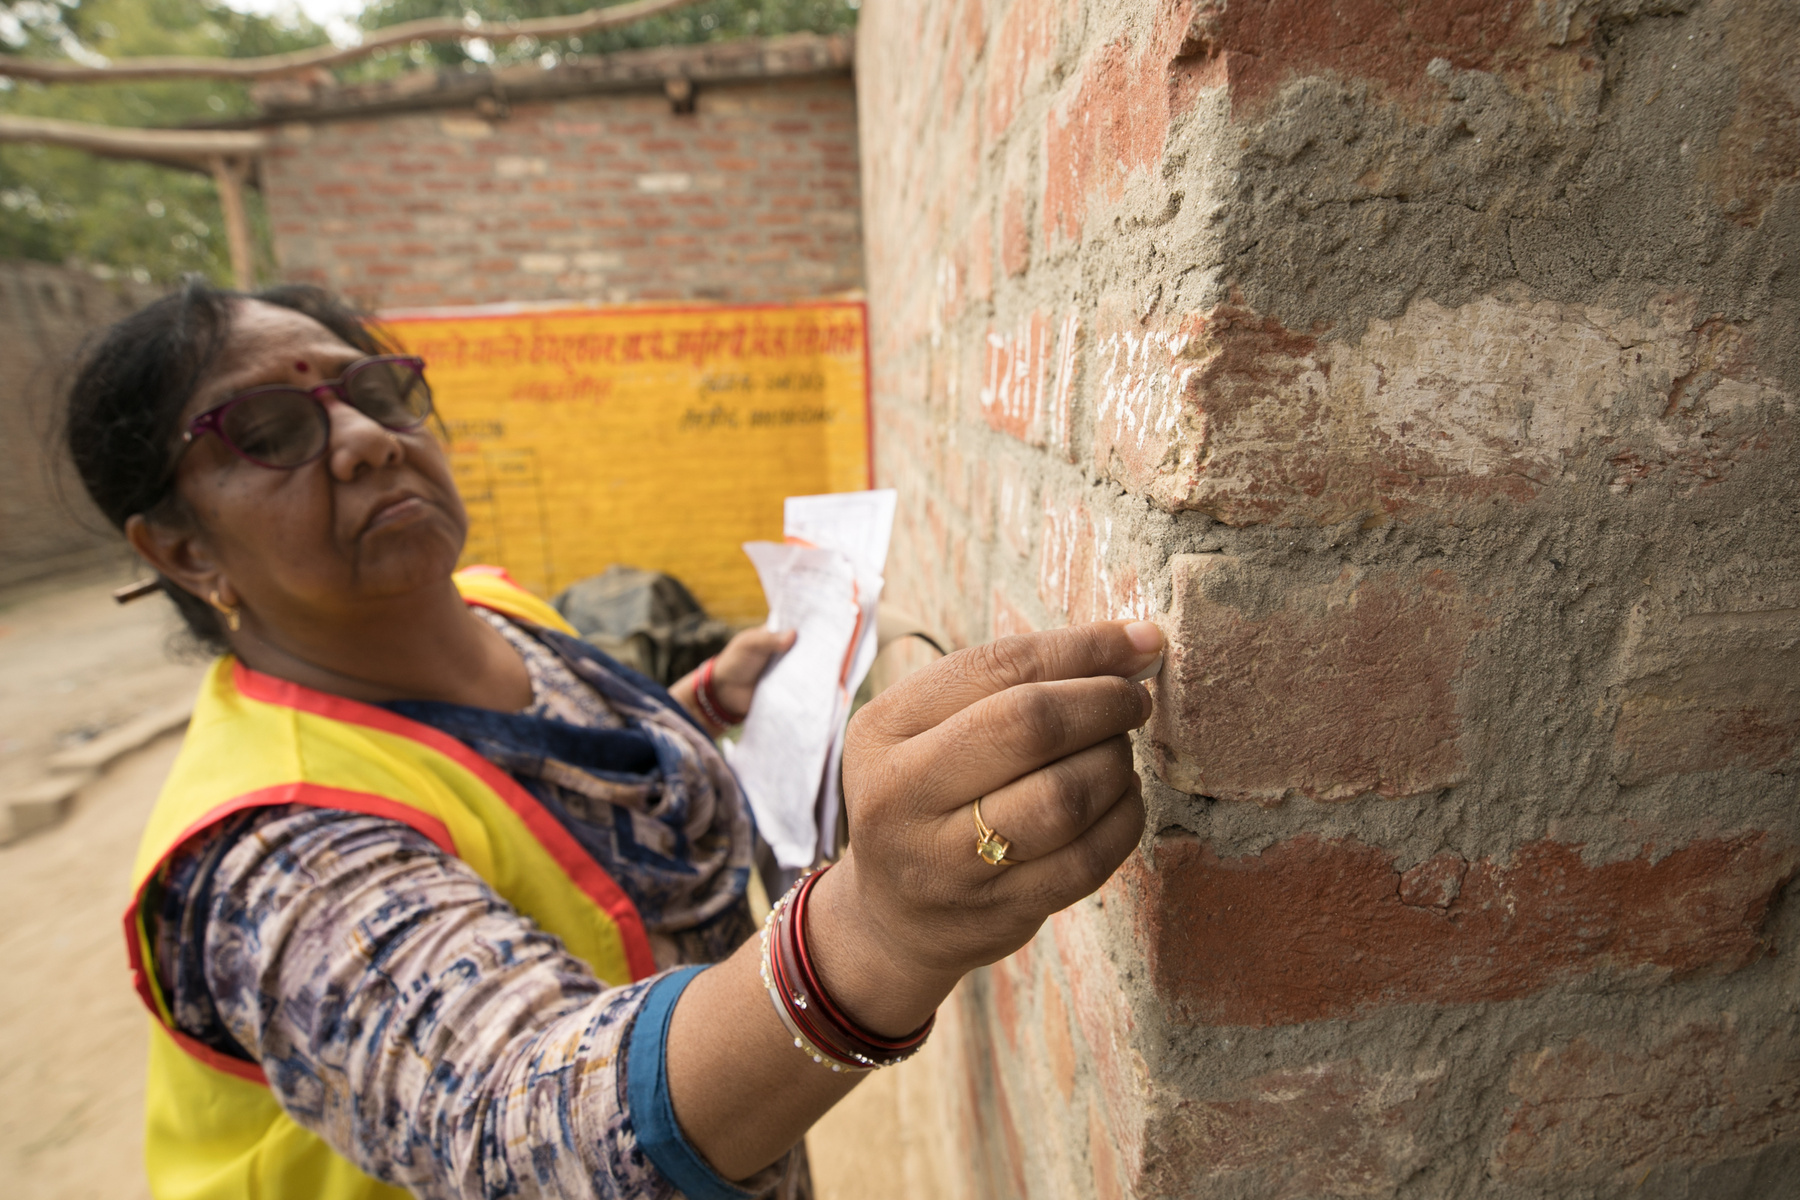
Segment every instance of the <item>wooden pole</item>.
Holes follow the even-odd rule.
[[[46,118],[0,115],[0,142],[26,142],[70,147],[106,156],[161,162],[191,168],[205,168],[215,156],[246,157],[259,153],[268,145],[268,136],[258,131],[217,131],[118,127]]]
[[[254,246],[242,190],[248,174],[248,161],[242,158],[218,156],[212,158],[209,163],[218,192],[224,219],[231,264],[237,290],[250,291],[255,288]]]

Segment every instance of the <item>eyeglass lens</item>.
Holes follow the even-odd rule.
[[[219,427],[221,434],[239,453],[255,462],[272,467],[297,466],[309,461],[323,451],[329,436],[329,416],[316,398],[297,389],[283,388],[258,392],[245,397],[222,414]]]
[[[221,414],[220,431],[246,458],[271,467],[294,467],[310,461],[324,451],[330,435],[330,418],[324,406],[312,393],[296,388],[266,388],[248,394]],[[417,428],[432,412],[431,395],[418,366],[411,360],[372,359],[353,365],[338,383],[337,393],[358,411],[387,428],[403,432]]]

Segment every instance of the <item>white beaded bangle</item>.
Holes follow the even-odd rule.
[[[829,1066],[834,1073],[863,1074],[878,1068],[883,1064],[855,1055],[861,1066],[849,1066],[820,1050],[801,1031],[789,1014],[774,978],[771,955],[771,938],[781,909],[790,903],[801,884],[798,880],[771,908],[760,931],[760,966],[762,979],[776,1013],[793,1040],[795,1046],[811,1057],[815,1063]],[[794,997],[794,1003],[804,1008],[804,998]]]

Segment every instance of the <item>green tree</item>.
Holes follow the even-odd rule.
[[[500,66],[536,59],[548,67],[571,54],[586,55],[657,46],[806,32],[826,33],[853,30],[861,0],[711,0],[614,29],[542,43],[527,39],[482,50],[455,43],[416,44],[406,51],[390,53],[351,68],[362,78],[420,65],[473,66],[471,50]],[[593,7],[601,0],[371,0],[358,21],[366,31],[425,17],[476,15],[486,22],[575,14]]]
[[[230,280],[229,257],[216,191],[207,175],[147,163],[96,157],[80,151],[31,145],[0,145],[0,255],[84,264],[164,281],[195,271],[222,282]],[[155,54],[258,55],[317,44],[323,33],[303,20],[278,21],[236,13],[214,0],[16,0],[0,6],[0,38],[13,53],[86,60]],[[0,112],[127,126],[175,126],[250,114],[254,109],[244,87],[209,80],[110,85],[46,85],[0,80]],[[263,273],[273,270],[263,210],[253,192],[248,206],[258,229]]]
[[[216,190],[204,174],[53,147],[0,144],[0,255],[80,264],[164,282],[195,271],[222,283],[230,281],[229,256]],[[302,18],[273,19],[237,13],[217,0],[0,0],[0,46],[11,53],[82,60],[168,54],[246,57],[319,45],[324,32]],[[506,64],[536,59],[549,66],[570,54],[592,54],[647,46],[810,31],[829,32],[853,28],[858,0],[712,0],[668,15],[582,38],[496,47],[487,57]],[[256,111],[245,87],[220,80],[102,85],[43,85],[0,79],[0,112],[127,126],[178,126],[252,115]],[[476,13],[486,20],[580,13],[592,0],[378,0],[361,14],[362,28],[371,29],[422,17]],[[378,77],[420,67],[476,67],[468,49],[455,42],[385,52],[339,71],[347,79]],[[253,188],[246,199],[257,234],[259,278],[272,278],[274,267],[264,209]]]

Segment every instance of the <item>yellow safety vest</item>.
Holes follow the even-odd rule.
[[[203,683],[183,746],[150,818],[137,858],[125,928],[134,983],[153,1016],[147,1095],[146,1163],[156,1200],[369,1200],[408,1194],[372,1179],[282,1112],[256,1065],[219,1054],[176,1030],[156,980],[142,914],[146,889],[179,845],[232,813],[263,805],[298,804],[375,814],[404,822],[469,864],[498,894],[589,964],[601,980],[618,985],[655,973],[651,951],[636,907],[552,815],[516,781],[452,737],[381,708],[305,688],[249,669],[229,656],[216,660]],[[466,602],[559,631],[574,633],[552,607],[519,588],[498,569],[475,567],[458,573],[455,581]]]

